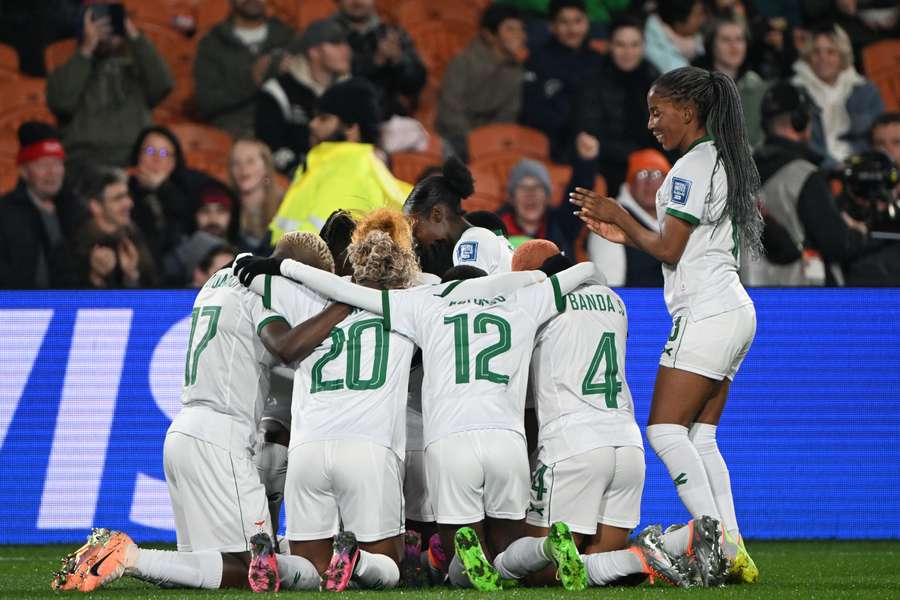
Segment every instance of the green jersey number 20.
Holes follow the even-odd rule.
[[[360,320],[352,324],[345,333],[343,329],[337,328],[332,329],[331,334],[332,345],[329,351],[320,357],[313,366],[311,374],[312,379],[310,393],[316,393],[324,391],[336,391],[346,388],[352,390],[371,390],[381,388],[385,383],[386,379],[390,332],[385,331],[382,318]],[[370,377],[364,380],[361,375],[361,364],[362,352],[361,341],[363,333],[370,329],[374,332],[374,358]],[[323,369],[330,362],[340,357],[346,346],[347,352],[345,377],[329,380],[323,380]]]

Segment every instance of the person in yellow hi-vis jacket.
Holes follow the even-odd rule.
[[[395,178],[376,155],[374,145],[378,137],[379,112],[374,88],[365,79],[354,78],[332,85],[320,98],[317,114],[310,124],[310,151],[303,166],[299,168],[270,227],[272,244],[276,243],[286,232],[298,230],[318,233],[330,214],[337,209],[347,210],[356,215],[364,214],[381,207],[400,209],[412,186]]]

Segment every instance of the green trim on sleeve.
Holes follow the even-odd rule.
[[[700,220],[694,216],[688,213],[683,212],[672,208],[667,208],[666,213],[682,220],[690,224],[695,226],[700,224]]]
[[[265,309],[271,310],[271,275],[264,275],[264,284],[263,305]]]
[[[391,330],[390,302],[388,290],[382,290],[382,308],[383,316],[382,320],[384,330]]]
[[[261,336],[261,331],[269,324],[274,322],[279,321],[283,322],[289,326],[289,324],[285,318],[279,315],[272,315],[264,319],[258,324],[256,332],[257,332],[257,336]]]
[[[463,282],[463,280],[457,280],[450,282],[447,286],[438,296],[443,298],[450,294],[455,288]]]
[[[566,307],[565,298],[561,291],[557,276],[555,274],[550,277],[550,279],[554,295],[554,299],[557,310],[559,313],[565,312]]]

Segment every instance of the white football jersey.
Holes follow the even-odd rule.
[[[720,164],[716,167],[718,153],[714,141],[704,137],[677,161],[666,177],[656,196],[658,220],[663,223],[667,213],[694,225],[683,254],[675,265],[662,265],[665,301],[672,317],[690,310],[694,319],[698,320],[728,311],[752,302],[742,285],[738,276],[740,240],[729,215],[721,218],[726,208],[728,186],[724,167]]]
[[[458,282],[427,288],[384,291],[382,298],[386,325],[410,338],[422,348],[424,372],[422,391],[422,409],[424,424],[424,446],[453,433],[472,430],[501,429],[516,431],[524,437],[523,416],[529,363],[537,328],[560,311],[564,301],[555,276],[541,283],[519,289],[505,296],[464,300],[451,300],[444,297]]]
[[[510,272],[513,250],[507,239],[487,229],[479,227],[472,227],[464,231],[455,245],[453,252],[453,265],[470,265],[482,269],[489,275],[499,273]]]
[[[291,448],[307,442],[352,438],[365,439],[391,449],[402,460],[405,453],[405,414],[410,366],[414,345],[407,339],[384,328],[381,317],[361,310],[355,310],[332,330],[331,335],[296,367],[291,405]],[[327,307],[328,301],[308,288],[282,277],[267,278],[264,297],[274,310],[285,318],[292,327],[318,314]]]
[[[634,417],[634,407],[625,374],[625,355],[628,326],[626,309],[620,297],[606,285],[586,285],[565,296],[566,310],[549,321],[538,333],[531,362],[532,387],[539,421],[538,443],[543,461],[548,465],[600,447],[642,446],[641,434]]]
[[[265,308],[260,296],[244,288],[228,267],[217,272],[200,290],[195,300],[191,315],[191,323],[184,369],[184,378],[181,401],[185,407],[204,407],[231,417],[244,436],[244,427],[254,435],[262,413],[264,401],[269,391],[269,369],[275,361],[267,351],[258,336],[258,329],[272,319],[281,319],[275,313]],[[187,434],[214,443],[220,443],[228,437],[227,432],[213,432],[204,427],[201,420],[176,418],[170,430]]]

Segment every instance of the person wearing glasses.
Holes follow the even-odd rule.
[[[665,156],[655,149],[648,148],[632,152],[628,157],[628,164],[626,180],[621,186],[616,199],[637,221],[650,230],[659,232],[659,225],[656,214],[655,202],[656,194],[671,167]],[[591,232],[588,239],[587,249],[592,261],[603,269],[610,286],[660,287],[663,283],[660,262],[648,254],[638,251],[633,248],[613,243]]]
[[[132,149],[128,187],[134,203],[133,219],[138,228],[142,231],[154,255],[158,257],[163,256],[195,230],[194,215],[198,207],[196,180],[201,174],[187,170],[181,147],[175,135],[165,127],[154,126],[144,129],[139,135]]]

